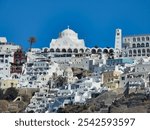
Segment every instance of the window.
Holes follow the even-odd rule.
[[[141,53],[141,50],[138,50],[138,53]]]
[[[5,63],[8,63],[8,60],[5,60]]]
[[[139,38],[138,36],[137,41],[140,41],[140,37]]]
[[[145,41],[145,37],[142,37],[142,41]]]
[[[125,80],[125,77],[122,77],[122,80]]]
[[[125,38],[125,42],[126,44],[126,40]]]
[[[141,47],[139,42],[138,44],[137,42],[137,46],[138,48]]]
[[[136,38],[133,38],[133,42],[136,42]]]
[[[146,47],[149,47],[149,43],[146,43]]]
[[[136,45],[134,44],[131,46],[134,48],[136,48]]]
[[[149,37],[146,37],[146,41],[149,41]]]
[[[145,47],[145,44],[143,43],[142,42],[141,47]]]
[[[133,50],[133,53],[136,53],[136,50]]]
[[[129,50],[129,54],[132,54],[132,50]]]

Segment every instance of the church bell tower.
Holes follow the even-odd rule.
[[[122,30],[120,29],[116,29],[115,42],[115,49],[117,49],[121,50],[122,48]]]

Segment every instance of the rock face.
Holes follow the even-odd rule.
[[[126,97],[123,97],[113,102],[111,106],[110,112],[115,113],[143,113],[150,112],[150,100],[148,96],[147,96],[143,93],[133,93],[129,94],[129,96],[125,98]]]
[[[8,111],[8,106],[9,102],[5,100],[0,100],[0,113],[3,113]]]
[[[105,92],[99,95],[98,97],[90,99],[86,104],[82,104],[74,105],[67,106],[63,109],[64,108],[60,109],[59,108],[59,112],[72,113],[89,113],[93,112],[96,113],[94,112],[99,113],[107,113],[111,110],[108,109],[110,109],[109,107],[115,99],[116,99],[117,95],[115,92],[109,91],[110,92]]]
[[[9,102],[6,100],[0,100],[0,113],[14,113],[23,112],[23,111],[27,105],[28,104],[22,101],[13,102]]]
[[[62,107],[59,112],[64,113],[62,112],[69,113],[105,113],[145,113],[150,112],[150,97],[149,95],[145,95],[143,92],[137,93],[131,93],[127,96],[129,97],[124,97],[123,94],[111,91],[110,91],[99,95],[98,97],[90,99],[86,104],[82,104],[66,106],[64,109]]]

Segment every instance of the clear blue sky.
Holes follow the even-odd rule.
[[[52,38],[57,38],[59,33],[70,25],[70,28],[74,30],[79,34],[79,38],[84,39],[87,46],[91,47],[95,45],[98,45],[102,47],[109,46],[114,46],[114,41],[115,29],[119,28],[123,29],[123,35],[138,34],[145,34],[150,33],[150,0],[0,0],[0,36],[6,36],[8,40],[16,43],[22,45],[26,50],[29,46],[27,41],[28,37],[33,36],[37,37],[37,42],[33,47],[49,47],[49,44]]]

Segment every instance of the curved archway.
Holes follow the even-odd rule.
[[[13,76],[12,74],[12,79],[18,79],[20,77],[16,74],[14,74]]]
[[[84,53],[84,49],[82,47],[79,51],[80,53]]]
[[[136,53],[136,50],[133,50],[133,53]]]
[[[132,50],[129,50],[129,57],[132,57]]]
[[[149,37],[146,37],[146,40],[149,41],[150,39]]]
[[[115,50],[111,49],[110,48],[109,53],[114,53],[114,51]]]
[[[145,44],[143,43],[142,42],[141,47],[145,47]]]
[[[137,51],[135,50],[133,50],[133,56],[136,56]]]
[[[141,51],[142,50],[138,49],[138,56],[141,56]]]
[[[138,54],[141,54],[141,50],[139,48],[138,50]]]
[[[145,56],[145,51],[146,53],[145,49],[142,49],[142,56]]]
[[[51,47],[50,52],[54,52],[54,49],[52,48]]]
[[[96,54],[96,49],[93,48],[91,51],[92,54]]]
[[[97,52],[98,53],[102,53],[102,49],[98,49]]]
[[[145,37],[142,37],[142,41],[145,41]]]
[[[147,49],[147,56],[150,56],[150,49]]]
[[[142,52],[145,53],[145,49],[142,49]]]
[[[133,42],[136,42],[136,38],[133,38]]]
[[[73,52],[76,53],[78,53],[78,49],[76,47]]]
[[[72,53],[72,49],[70,47],[68,50],[69,53]]]
[[[129,50],[129,54],[133,55],[132,54],[132,50]]]
[[[48,50],[46,47],[44,50],[45,53],[49,51]]]
[[[135,48],[136,48],[136,44],[132,44],[132,47]]]
[[[87,48],[85,51],[86,53],[90,53],[90,49]]]
[[[104,49],[103,52],[105,54],[109,53],[108,52],[108,49]]]
[[[60,52],[60,49],[58,48],[57,47],[56,52]]]
[[[146,47],[149,47],[149,43],[146,43]]]
[[[63,47],[62,52],[66,52],[66,48],[65,50]]]
[[[140,43],[137,43],[137,46],[138,48],[141,47]]]

